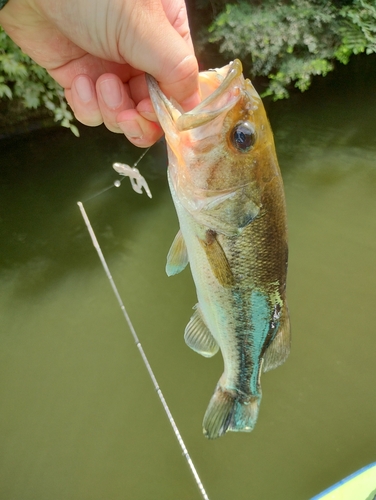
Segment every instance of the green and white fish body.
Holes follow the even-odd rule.
[[[275,152],[272,134],[261,100],[249,80],[243,80],[241,62],[237,60],[224,68],[199,74],[204,98],[203,102],[189,113],[180,112],[163,94],[154,80],[148,76],[149,89],[157,115],[166,134],[169,153],[169,185],[181,227],[168,254],[166,270],[168,275],[178,274],[189,263],[196,287],[198,301],[185,331],[185,341],[195,351],[206,357],[213,356],[220,348],[224,361],[224,370],[207,410],[203,422],[204,434],[209,438],[216,438],[228,431],[251,431],[256,424],[261,398],[261,372],[271,369],[284,362],[290,350],[290,325],[285,295],[287,264],[287,239],[285,203],[282,180]]]

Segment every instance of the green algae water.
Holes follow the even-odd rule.
[[[81,128],[80,140],[61,128],[0,141],[0,500],[193,500],[200,497],[95,252],[75,202],[82,200],[129,314],[211,500],[270,500],[306,500],[363,466],[376,460],[375,334],[376,310],[376,131],[375,57],[358,58],[325,79],[317,79],[309,93],[292,95],[291,100],[267,104],[285,184],[288,213],[290,252],[288,291],[293,337],[292,352],[286,364],[263,376],[263,400],[257,425],[252,434],[231,433],[213,442],[202,436],[202,419],[222,367],[221,355],[206,360],[187,348],[182,336],[195,302],[195,292],[189,270],[168,279],[164,270],[166,256],[178,226],[166,179],[166,159],[163,143],[153,147],[138,166],[152,190],[153,199],[133,193],[128,180],[85,203],[85,199],[111,185],[117,177],[111,166],[115,161],[131,164],[143,153],[120,137],[102,129]]]

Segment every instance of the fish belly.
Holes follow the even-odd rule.
[[[259,256],[264,254],[265,238],[256,232],[261,229],[253,223],[246,227],[239,236],[233,237],[217,234],[218,244],[223,251],[233,274],[233,283],[221,283],[208,258],[207,252],[203,243],[210,228],[198,223],[192,214],[183,206],[172,187],[172,192],[182,235],[186,245],[191,271],[196,287],[200,314],[205,324],[221,350],[224,362],[224,372],[219,381],[210,402],[204,418],[204,434],[210,438],[216,438],[228,431],[251,431],[256,424],[261,398],[260,376],[265,354],[278,332],[280,311],[285,310],[279,278],[279,264],[275,266],[276,271],[268,277],[268,287],[263,286],[264,271],[259,269]],[[273,368],[283,362],[288,353],[287,348],[283,360],[278,351]]]

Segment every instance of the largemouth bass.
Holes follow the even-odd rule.
[[[216,438],[228,431],[251,431],[255,426],[262,394],[260,379],[261,373],[276,367],[285,361],[290,351],[290,324],[285,292],[288,254],[285,203],[283,185],[275,150],[272,132],[261,99],[249,80],[243,78],[241,61],[235,60],[225,67],[200,73],[201,103],[190,112],[185,112],[163,94],[155,80],[148,74],[147,81],[152,102],[166,137],[169,158],[168,181],[180,224],[180,229],[168,253],[166,269],[168,275],[174,275],[183,270],[189,262],[197,293],[198,301],[185,331],[185,341],[193,350],[206,357],[213,356],[220,348],[224,362],[224,370],[211,399],[203,420],[203,432],[209,438]]]

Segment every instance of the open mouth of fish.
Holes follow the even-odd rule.
[[[172,123],[177,132],[182,132],[194,129],[213,121],[214,119],[230,110],[238,101],[245,86],[246,82],[242,74],[242,63],[237,59],[222,68],[200,72],[199,77],[200,91],[203,99],[201,103],[192,110],[184,113],[179,104],[172,99],[168,99],[160,89],[156,80],[151,75],[146,75],[146,78],[151,98],[162,127],[165,131],[170,130]]]

